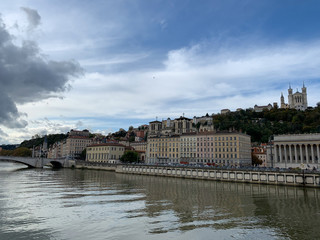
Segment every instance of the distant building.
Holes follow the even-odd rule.
[[[88,130],[80,131],[74,130],[70,130],[68,138],[64,139],[63,141],[54,143],[48,150],[47,157],[50,158],[64,158],[62,157],[78,158],[82,152],[87,146],[92,144],[93,140],[89,138],[90,133]]]
[[[187,118],[183,116],[179,117],[181,118],[176,118],[174,121],[174,126],[175,134],[180,134],[193,132],[192,121],[192,119]]]
[[[301,89],[301,93],[297,90],[294,94],[291,86],[292,85],[289,85],[288,94],[288,104],[285,103],[283,94],[281,94],[280,101],[280,107],[284,109],[289,108],[303,111],[307,109],[308,108],[307,95],[307,89],[303,83],[303,87]]]
[[[131,142],[130,145],[132,147],[136,150],[139,151],[146,151],[147,147],[147,142],[141,141],[139,142]]]
[[[253,109],[255,112],[261,112],[265,109],[270,110],[273,108],[271,104],[269,102],[269,104],[265,106],[261,106],[255,105]]]
[[[197,163],[211,165],[231,165],[238,166],[251,165],[251,147],[250,136],[236,132],[202,132],[198,133],[188,133],[180,135],[155,137],[149,138],[147,145],[147,163]]]
[[[148,136],[151,137],[160,136],[161,126],[162,128],[162,123],[160,121],[156,120],[156,121],[149,122],[149,127],[148,131],[149,129]]]
[[[90,136],[90,132],[88,130],[84,130],[80,131],[81,130],[75,130],[71,129],[69,133],[69,136],[77,136],[88,137]]]
[[[64,141],[63,146],[63,153],[62,157],[65,157],[78,158],[82,152],[88,145],[92,144],[92,140],[90,138],[82,136],[70,136]]]
[[[272,167],[287,168],[319,168],[320,146],[320,133],[316,133],[312,134],[296,134],[280,135],[274,136],[273,145],[269,146],[267,152],[267,162],[268,166]]]
[[[168,136],[152,137],[148,138],[147,147],[147,162],[150,163],[179,163],[180,161],[179,157],[180,143],[179,145],[180,141],[179,135],[176,135],[172,136]]]
[[[221,114],[226,114],[232,112],[228,109],[222,109],[221,112]]]
[[[120,160],[120,159],[123,155],[125,151],[125,146],[121,144],[115,143],[105,143],[101,144],[97,144],[91,145],[86,148],[86,161],[94,162],[115,163]]]
[[[252,148],[252,152],[258,159],[262,161],[262,162],[259,166],[263,167],[267,167],[267,148],[266,144],[261,144],[261,146],[254,147]]]
[[[230,131],[232,132],[205,132],[196,134],[197,140],[197,155],[195,159],[196,163],[202,163],[207,164],[229,166],[231,165],[236,166],[247,166],[251,165],[251,140],[250,136],[242,133],[236,132]]]

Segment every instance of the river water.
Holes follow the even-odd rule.
[[[31,239],[52,240],[70,239],[83,240],[110,239],[128,239],[132,240],[151,239],[258,239],[320,239],[320,189],[308,189],[279,186],[272,186],[160,177],[120,174],[104,171],[63,169],[59,170],[43,169],[28,169],[18,164],[0,162],[0,240]]]

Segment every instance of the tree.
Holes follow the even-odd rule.
[[[262,164],[262,160],[259,159],[256,155],[252,153],[251,156],[252,154],[252,164],[253,166],[257,166]]]
[[[84,149],[81,153],[79,157],[80,160],[85,160],[86,158],[86,149]]]
[[[127,150],[121,158],[121,161],[124,162],[128,163],[137,162],[139,161],[138,154],[137,152],[129,150],[128,152]]]
[[[18,148],[14,150],[13,149],[13,154],[12,154],[13,156],[22,157],[31,157],[32,155],[32,151],[29,149],[25,147],[21,147],[19,148]]]

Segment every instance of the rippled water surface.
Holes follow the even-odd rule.
[[[28,239],[75,239],[79,240],[116,239],[230,239],[320,239],[320,216],[319,189],[308,189],[278,186],[255,185],[147,176],[120,174],[104,171],[63,169],[54,171],[50,169],[29,169],[17,164],[0,162],[0,240]]]

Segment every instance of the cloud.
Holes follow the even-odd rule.
[[[8,137],[8,133],[7,135],[5,132],[4,133],[0,127],[0,136]]]
[[[33,9],[25,7],[20,7],[21,10],[26,14],[29,24],[29,30],[32,30],[36,28],[40,25],[41,21],[41,17],[37,11]]]
[[[37,43],[33,41],[25,41],[19,46],[13,43],[14,36],[10,35],[0,18],[0,86],[0,124],[10,128],[21,128],[26,126],[27,122],[21,118],[25,116],[17,110],[16,104],[22,104],[52,97],[56,97],[62,92],[66,91],[70,86],[68,83],[72,77],[76,77],[83,73],[79,64],[74,61],[52,61],[43,57]]]
[[[315,80],[320,77],[320,69],[316,66],[320,66],[320,45],[318,41],[307,43],[286,43],[276,46],[266,46],[234,47],[218,49],[207,43],[201,43],[168,52],[167,58],[163,63],[163,68],[114,73],[87,73],[84,81],[77,81],[71,94],[73,99],[82,99],[81,108],[88,109],[86,113],[90,116],[99,116],[123,118],[146,118],[176,116],[184,112],[192,115],[210,112],[218,112],[223,108],[231,108],[231,109],[252,107],[256,104],[266,104],[279,101],[281,91],[285,91],[289,82],[300,88],[304,79],[310,92]],[[314,104],[316,96],[309,94],[309,103]],[[81,109],[75,106],[77,114],[82,114]],[[69,104],[67,99],[65,104],[74,107],[74,102]]]

